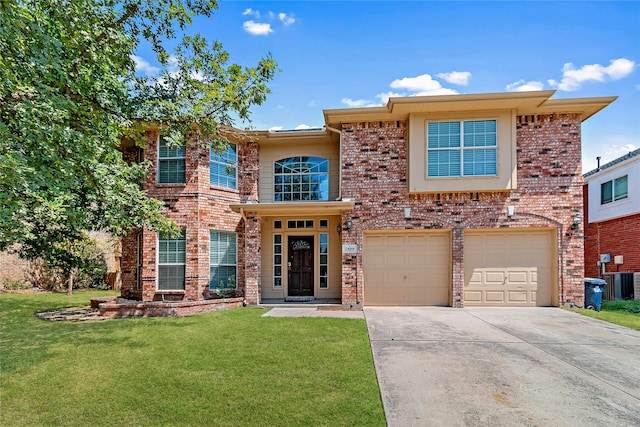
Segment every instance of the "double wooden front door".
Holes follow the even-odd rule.
[[[313,256],[314,240],[314,236],[288,236],[288,296],[314,296],[314,261]]]

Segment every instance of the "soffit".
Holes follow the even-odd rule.
[[[339,128],[342,123],[370,121],[382,121],[405,120],[412,114],[445,113],[445,112],[458,113],[477,111],[485,111],[512,110],[519,115],[551,113],[581,113],[583,121],[613,102],[617,97],[562,99],[555,100],[549,99],[556,91],[544,91],[518,92],[460,95],[427,96],[415,97],[390,98],[386,106],[380,107],[353,108],[347,109],[328,109],[323,111],[327,126]]]
[[[316,201],[312,202],[290,202],[268,203],[254,203],[234,204],[229,206],[234,212],[247,214],[250,213],[260,216],[289,215],[339,215],[343,212],[352,211],[355,205],[354,201]]]

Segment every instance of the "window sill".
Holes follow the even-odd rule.
[[[157,289],[156,292],[156,294],[175,295],[182,295],[186,293],[186,291],[184,290],[161,290]]]

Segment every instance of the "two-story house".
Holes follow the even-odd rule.
[[[584,187],[585,227],[585,276],[596,277],[605,272],[640,272],[640,148],[584,174],[585,188]]]
[[[349,308],[363,305],[435,305],[461,307],[474,305],[551,306],[583,301],[583,237],[582,226],[581,123],[613,101],[616,97],[551,100],[554,91],[391,98],[386,106],[324,110],[325,126],[321,129],[294,131],[230,131],[231,145],[223,154],[201,148],[196,143],[170,149],[154,130],[148,131],[147,148],[140,152],[131,147],[123,149],[128,159],[143,158],[152,162],[153,169],[144,185],[150,195],[166,202],[168,214],[184,229],[183,236],[172,239],[147,230],[134,230],[123,240],[123,296],[144,301],[164,299],[205,300],[218,288],[239,288],[249,304],[294,300],[333,301]]]

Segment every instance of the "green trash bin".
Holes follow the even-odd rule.
[[[594,278],[584,278],[585,292],[585,303],[584,307],[589,309],[593,309],[599,312],[601,308],[602,295],[606,286],[606,281],[602,279]]]

